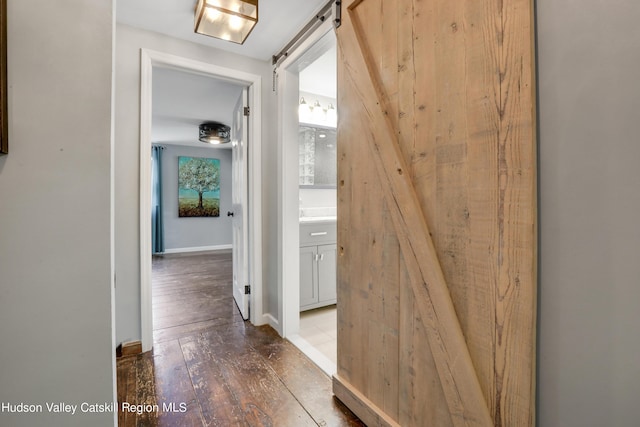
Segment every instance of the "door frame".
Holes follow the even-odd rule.
[[[140,132],[140,239],[141,337],[143,351],[152,350],[153,336],[151,292],[151,215],[151,165],[152,91],[153,67],[168,68],[244,84],[248,89],[249,106],[251,112],[248,131],[251,139],[249,143],[247,164],[248,176],[248,233],[249,249],[248,278],[251,285],[250,304],[251,309],[250,321],[257,325],[264,324],[262,299],[262,215],[261,120],[262,76],[148,49],[141,48]]]
[[[277,151],[279,163],[278,174],[278,270],[277,274],[279,300],[278,315],[281,320],[278,330],[283,337],[292,338],[299,333],[300,314],[299,287],[299,270],[300,266],[299,251],[299,157],[297,149],[298,139],[299,72],[297,68],[299,60],[303,59],[305,54],[334,28],[332,20],[327,19],[277,67],[278,113],[278,146]]]

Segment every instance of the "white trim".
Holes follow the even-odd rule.
[[[299,74],[297,61],[333,29],[332,20],[327,20],[278,66],[278,115],[279,119],[277,152],[278,158],[278,232],[278,291],[279,297],[278,317],[282,320],[277,330],[284,337],[295,336],[299,331],[299,224],[299,180],[297,143],[299,122],[297,114],[299,86]]]
[[[335,363],[310,343],[299,335],[295,334],[288,337],[287,339],[300,350],[315,364],[326,373],[330,378],[337,373],[337,367]]]
[[[289,68],[312,47],[326,35],[329,31],[333,31],[334,29],[332,20],[328,19],[321,25],[303,42],[292,52],[289,53],[286,59],[281,62],[276,68],[280,70]]]
[[[198,247],[191,247],[179,248],[165,249],[164,254],[188,253],[193,252],[210,251],[225,250],[232,249],[232,244],[227,244],[223,245],[206,246]]]
[[[278,330],[284,338],[299,332],[299,263],[299,180],[297,143],[298,133],[298,122],[292,118],[296,112],[290,110],[297,107],[299,77],[297,73],[284,69],[278,79],[278,112],[281,119],[278,131],[278,156],[280,165],[278,169],[279,207],[278,223],[280,232],[278,236],[279,259],[278,278],[279,290],[280,294],[278,316],[281,321]],[[295,169],[291,166],[295,163]]]
[[[243,83],[249,87],[249,105],[252,111],[249,122],[250,141],[249,146],[249,241],[250,258],[249,263],[249,277],[252,288],[250,299],[251,312],[250,321],[257,325],[264,324],[262,298],[262,193],[261,144],[262,128],[261,117],[262,77],[258,75],[143,48],[141,52],[140,134],[140,248],[141,312],[141,339],[144,352],[152,349],[151,272],[151,219],[148,213],[151,212],[151,124],[152,102],[152,72],[154,67],[170,68],[192,73],[196,73],[224,80]]]
[[[152,58],[149,52],[142,48],[141,55],[141,82],[140,105],[140,218],[140,244],[141,328],[141,340],[143,353],[152,349],[153,337],[151,296],[151,228],[149,211],[151,213],[151,149],[152,83]]]
[[[112,373],[112,398],[114,403],[117,403],[117,373],[116,350],[116,299],[115,284],[116,280],[115,257],[115,148],[116,85],[116,2],[112,3],[112,16],[111,65],[112,74],[111,81],[111,112],[110,135],[110,157],[109,161],[110,165],[110,238],[110,266],[111,330],[111,340],[112,344],[111,351]],[[114,411],[113,416],[113,426],[117,426],[118,420],[118,411]]]
[[[271,326],[274,330],[279,331],[280,327],[280,322],[274,317],[269,313],[265,313],[263,316],[263,324],[267,324]]]

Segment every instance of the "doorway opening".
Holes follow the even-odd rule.
[[[237,310],[234,301],[234,290],[242,280],[242,260],[246,260],[246,254],[233,242],[242,238],[243,227],[235,227],[235,219],[241,219],[245,169],[238,159],[239,144],[244,138],[244,115],[235,113],[246,105],[246,89],[244,84],[167,68],[153,67],[152,126],[153,155],[152,168],[152,292],[153,336],[155,344],[205,330],[223,323],[247,319],[247,301],[242,298],[235,298],[242,310]],[[231,142],[222,144],[210,144],[198,141],[198,130],[201,124],[212,122],[227,126]],[[241,247],[246,248],[246,242],[241,242]]]
[[[336,144],[337,107],[337,57],[335,32],[329,23],[321,26],[292,54],[279,67],[278,84],[281,118],[280,136],[282,165],[281,172],[282,251],[281,264],[283,334],[329,375],[335,374],[337,362],[336,256],[337,171]]]
[[[219,89],[245,93],[243,105],[248,107],[252,114],[245,119],[246,131],[251,137],[251,144],[234,143],[232,149],[223,156],[220,148],[217,157],[231,157],[231,162],[237,161],[244,169],[241,193],[246,194],[245,199],[238,204],[234,199],[230,210],[224,210],[224,206],[218,205],[218,214],[225,219],[228,211],[234,223],[238,217],[245,218],[244,226],[245,244],[210,241],[203,245],[202,236],[192,236],[196,246],[184,246],[180,248],[183,253],[192,250],[225,250],[232,249],[235,259],[239,250],[245,248],[246,252],[240,270],[234,273],[244,277],[236,284],[244,290],[251,283],[251,294],[242,293],[241,297],[252,309],[246,315],[254,325],[264,324],[262,309],[261,174],[260,161],[252,161],[249,169],[250,159],[260,159],[261,99],[261,77],[256,75],[163,53],[143,49],[141,57],[141,79],[140,196],[141,322],[143,351],[150,351],[153,345],[153,319],[151,275],[152,271],[151,206],[152,195],[151,170],[151,149],[154,138],[153,130],[153,103],[154,79],[173,72],[181,72],[192,80],[199,78],[213,79],[220,85]],[[197,146],[205,143],[197,142],[195,147],[188,147],[184,144],[178,149],[174,150],[174,160],[180,161],[177,157],[198,157],[204,148]],[[203,118],[177,114],[172,120],[174,125],[192,126],[195,130],[192,141],[197,141],[198,125],[189,122],[202,120]],[[204,151],[203,158],[213,158],[217,156],[206,154],[214,150]],[[186,152],[180,156],[176,150],[197,150]],[[237,177],[231,174],[234,188]],[[243,149],[243,155],[237,156],[238,149]],[[175,164],[175,172],[177,176],[179,165]],[[239,301],[238,306],[242,309],[243,304]],[[182,218],[188,220],[193,220],[198,218]],[[178,198],[177,190],[173,197]],[[199,234],[206,234],[204,229]]]

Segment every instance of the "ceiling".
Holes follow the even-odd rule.
[[[335,43],[330,49],[300,72],[299,77],[299,85],[300,91],[316,94],[335,99],[337,98],[337,52]]]
[[[288,43],[328,0],[259,0],[259,21],[243,46],[193,33],[194,11],[197,0],[116,0],[117,22],[132,26],[270,62],[272,56]],[[154,68],[153,81],[153,101],[152,142],[164,144],[230,148],[230,144],[212,146],[198,141],[198,124],[207,121],[217,121],[231,126],[232,112],[242,89],[239,85],[209,77],[168,69]],[[302,70],[300,76],[300,89],[305,92],[313,93],[336,99],[336,51],[334,47]]]
[[[242,86],[213,78],[171,69],[154,68],[153,76],[152,119],[152,142],[157,143],[203,147],[210,147],[231,148],[231,144],[216,146],[203,143],[198,140],[199,132],[199,124],[208,121],[216,121],[231,126],[233,109],[242,92]]]
[[[233,43],[194,33],[194,17],[197,0],[116,0],[116,22],[164,34],[177,38],[213,47],[238,54],[264,60],[270,60],[273,55],[279,52],[322,7],[328,0],[259,0],[258,23],[243,45]]]

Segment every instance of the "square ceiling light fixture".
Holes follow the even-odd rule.
[[[201,34],[241,44],[243,44],[249,34],[250,34],[258,20],[258,0],[198,0],[195,16],[195,32]]]

